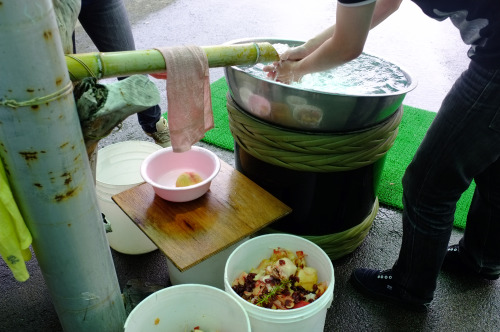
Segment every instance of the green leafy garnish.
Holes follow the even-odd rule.
[[[288,280],[282,280],[279,285],[274,286],[270,292],[266,294],[263,294],[260,298],[255,304],[258,306],[263,306],[263,304],[267,303],[269,300],[271,298],[277,293],[285,288],[286,285],[290,283],[290,282],[289,278]]]

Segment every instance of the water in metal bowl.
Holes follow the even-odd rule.
[[[406,94],[416,87],[416,83],[408,73],[395,64],[364,52],[360,57],[344,65],[326,72],[305,75],[299,83],[285,84],[269,79],[262,70],[263,64],[252,66],[234,66],[225,68],[225,75],[232,98],[243,110],[268,123],[291,129],[310,132],[350,132],[372,127],[394,114],[401,105]],[[288,47],[300,45],[303,41],[263,38],[235,40],[227,43],[232,44],[255,42],[268,42],[274,45],[279,53]]]

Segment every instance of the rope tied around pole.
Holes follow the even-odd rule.
[[[73,92],[73,85],[70,80],[67,85],[55,92],[45,96],[35,98],[25,101],[18,101],[10,99],[0,100],[0,106],[6,106],[11,108],[15,108],[33,106],[39,105],[53,101],[59,99],[64,96]]]

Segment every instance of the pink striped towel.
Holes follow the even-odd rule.
[[[167,71],[167,81],[166,85],[168,109],[168,121],[170,132],[171,143],[174,152],[183,152],[189,150],[191,146],[202,139],[207,131],[214,127],[213,114],[211,102],[211,97],[208,60],[206,55],[202,48],[197,46],[184,46],[180,47],[175,47],[157,48],[162,54],[165,60]]]

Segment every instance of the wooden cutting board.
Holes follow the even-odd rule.
[[[169,259],[182,272],[236,243],[291,212],[291,208],[283,203],[228,164],[221,160],[221,169],[219,173],[214,179],[208,192],[200,198],[190,202],[177,203],[164,200],[155,194],[151,185],[144,183],[111,197],[114,201]]]

